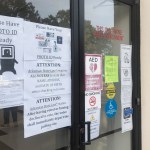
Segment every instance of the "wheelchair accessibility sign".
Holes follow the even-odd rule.
[[[108,100],[105,106],[105,112],[107,117],[110,118],[114,117],[116,115],[117,111],[117,104],[115,100],[113,99],[109,99],[111,100]]]

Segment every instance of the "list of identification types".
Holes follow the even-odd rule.
[[[133,112],[132,105],[132,71],[131,73],[132,67],[131,61],[132,51],[132,46],[130,45],[121,44],[121,53],[120,51],[121,57],[121,97],[122,113],[122,118],[121,116],[122,124],[122,132],[124,132],[132,130],[133,126],[132,119],[132,110]]]
[[[70,40],[71,34],[70,29],[47,25],[34,23],[25,21],[24,24],[24,38],[27,40],[24,40],[24,50],[25,48],[24,55],[24,60],[41,60],[64,61],[71,61],[71,50],[70,52],[71,47],[70,43],[71,39]]]
[[[23,105],[23,19],[17,18],[12,17],[0,16],[0,92],[0,108],[5,108],[10,107]]]
[[[102,80],[102,55],[98,54],[86,54],[85,57],[85,121],[90,121],[91,123],[90,134],[91,132],[91,139],[97,138],[99,136],[100,132],[100,120],[101,102],[101,98]],[[85,142],[87,139],[87,132],[85,132]]]
[[[25,71],[24,88],[25,91],[24,96],[25,100],[24,107],[24,132],[25,130],[24,137],[26,138],[31,136],[71,125],[71,42],[70,29],[40,24],[25,21],[24,24],[24,73]]]

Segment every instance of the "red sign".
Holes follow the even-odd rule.
[[[122,33],[122,30],[119,29],[114,27],[110,28],[105,27],[101,26],[96,26],[96,31],[92,34],[97,38],[101,38],[105,39],[114,40],[122,41],[124,37]]]
[[[85,91],[98,91],[102,89],[102,55],[98,54],[86,54],[85,57]]]
[[[89,99],[89,102],[90,106],[94,106],[96,103],[96,98],[97,97],[93,96]]]

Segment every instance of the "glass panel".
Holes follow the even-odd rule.
[[[18,106],[20,107],[11,107],[3,109],[0,110],[0,125],[1,123],[0,131],[0,149],[5,150],[54,150],[58,149],[63,148],[67,150],[70,146],[70,129],[66,128],[59,129],[41,134],[28,138],[24,139],[24,124],[23,120],[24,114],[23,106]],[[70,1],[68,0],[61,0],[63,1],[57,0],[0,0],[0,15],[22,18],[28,21],[39,23],[68,28],[70,28]]]
[[[103,69],[104,71],[104,57],[109,55],[110,56],[118,56],[120,62],[120,45],[121,44],[126,44],[131,45],[130,32],[130,23],[131,11],[130,7],[124,4],[111,0],[85,0],[85,53],[92,54],[102,54],[103,58]],[[125,148],[125,150],[131,150],[131,132],[121,133],[121,95],[120,70],[119,71],[119,82],[114,82],[114,86],[116,87],[116,94],[114,98],[116,100],[118,107],[117,113],[114,117],[110,118],[107,117],[105,111],[106,102],[110,99],[106,96],[106,91],[107,83],[105,83],[105,76],[103,71],[103,87],[101,92],[102,96],[100,115],[100,135],[107,135],[92,142],[91,146],[86,146],[86,149],[91,150],[99,150],[97,149],[106,150],[119,150]],[[109,131],[113,131],[116,130],[119,132],[113,134]],[[120,63],[119,64],[120,69]]]

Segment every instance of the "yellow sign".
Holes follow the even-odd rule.
[[[95,120],[95,118],[93,114],[90,119],[91,122]]]
[[[116,93],[116,88],[113,83],[111,83],[107,85],[106,90],[106,94],[107,98],[112,99],[115,97]]]
[[[105,56],[105,69],[104,67],[105,73],[105,83],[119,82],[118,73],[118,56]]]

